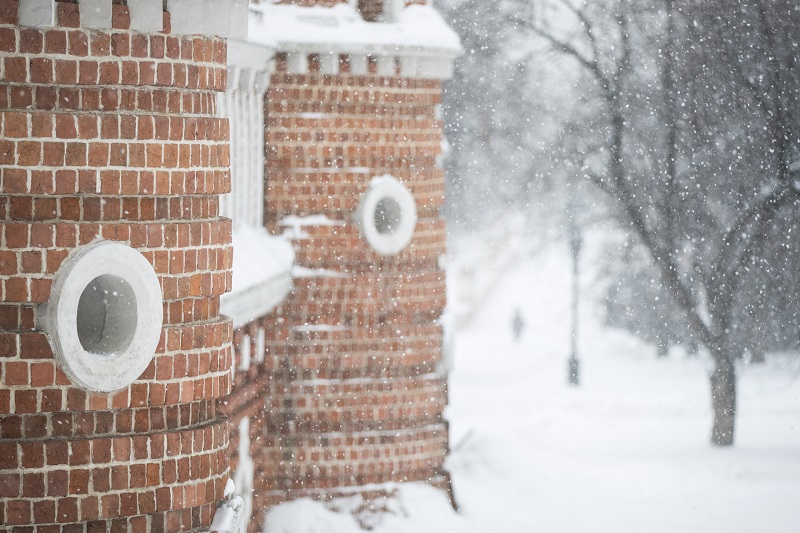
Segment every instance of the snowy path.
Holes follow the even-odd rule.
[[[568,343],[569,263],[565,249],[521,264],[507,275],[471,324],[457,333],[448,412],[455,451],[449,462],[462,515],[478,532],[798,532],[800,523],[800,379],[794,379],[800,360],[772,361],[760,368],[746,368],[742,375],[736,448],[715,450],[708,443],[711,417],[705,363],[674,352],[668,360],[656,360],[653,349],[622,334],[601,329],[584,305],[580,346],[582,386],[572,389],[565,384]],[[528,326],[519,344],[512,341],[510,324],[514,307],[520,307]]]

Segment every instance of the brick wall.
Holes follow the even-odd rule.
[[[441,358],[442,331],[437,322],[445,305],[445,280],[436,260],[445,250],[445,226],[440,214],[444,191],[444,172],[435,163],[441,149],[442,125],[436,110],[441,98],[441,81],[377,75],[378,63],[370,59],[368,75],[350,75],[348,56],[340,57],[338,74],[320,74],[317,57],[308,57],[309,73],[288,74],[284,57],[280,55],[265,100],[267,120],[267,167],[266,224],[272,233],[282,232],[281,220],[288,216],[328,218],[325,225],[303,225],[305,236],[294,241],[298,265],[307,269],[294,279],[295,291],[274,313],[235,333],[235,344],[247,333],[251,351],[255,349],[255,332],[262,327],[267,333],[263,362],[237,374],[233,393],[224,409],[234,421],[249,415],[253,458],[255,465],[253,532],[270,506],[299,496],[325,497],[384,482],[425,480],[446,489],[449,485],[442,465],[447,452],[447,426],[441,414],[447,402],[446,380],[438,371]],[[414,193],[419,219],[410,245],[396,256],[383,256],[370,249],[353,220],[353,214],[372,177],[385,174],[396,176]]]
[[[56,28],[40,29],[19,26],[16,0],[0,0],[0,288],[0,522],[14,531],[106,531],[131,526],[133,531],[184,531],[209,524],[228,477],[228,428],[214,401],[230,392],[230,322],[219,314],[219,296],[231,287],[230,222],[218,216],[218,195],[229,190],[228,121],[215,118],[215,95],[226,86],[226,44],[222,38],[171,35],[168,13],[164,15],[164,32],[130,32],[128,7],[114,5],[112,30],[82,29],[78,3],[59,3]],[[55,272],[74,249],[99,239],[121,241],[139,250],[155,269],[164,294],[164,327],[154,360],[135,383],[113,394],[91,393],[72,385],[53,357],[47,337],[35,324],[35,306],[47,301]]]

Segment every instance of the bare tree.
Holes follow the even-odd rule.
[[[800,138],[798,64],[798,32],[800,13],[788,0],[756,0],[678,4],[678,0],[543,0],[534,14],[513,16],[512,22],[547,41],[555,51],[577,64],[592,83],[591,93],[597,100],[600,126],[587,134],[598,147],[576,153],[587,178],[609,196],[627,225],[648,252],[690,333],[707,348],[715,365],[710,377],[714,418],[711,442],[724,447],[734,443],[737,349],[732,331],[736,297],[744,268],[752,262],[767,228],[780,214],[795,215],[792,205],[800,201],[800,184],[789,163],[797,157]],[[697,254],[696,269],[684,267],[686,254]],[[720,154],[719,143],[733,142],[732,153]],[[741,152],[754,156],[743,162]]]
[[[445,85],[444,106],[446,134],[452,149],[446,161],[448,182],[447,215],[451,230],[478,228],[510,209],[527,214],[530,221],[544,221],[560,215],[553,207],[553,196],[560,194],[561,176],[549,171],[547,158],[557,137],[564,104],[569,103],[571,91],[565,89],[566,79],[553,84],[553,78],[562,74],[551,65],[537,60],[546,48],[540,43],[535,43],[522,31],[509,22],[509,17],[531,7],[531,0],[504,0],[500,3],[481,0],[439,0],[438,5],[444,15],[460,35],[465,52],[456,64],[455,78]],[[559,94],[542,96],[551,87]],[[550,106],[555,97],[561,105]]]

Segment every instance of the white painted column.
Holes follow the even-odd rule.
[[[331,52],[325,53],[319,53],[320,63],[320,72],[324,74],[334,74],[338,73],[339,67],[339,55]]]
[[[256,339],[256,350],[254,359],[253,359],[255,363],[263,363],[265,358],[265,328],[259,328]]]
[[[389,56],[381,55],[376,58],[377,59],[378,69],[377,74],[380,76],[386,76],[388,77],[395,76],[396,68],[396,58],[393,56]]]
[[[242,223],[253,226],[261,226],[260,221],[256,221],[256,207],[259,202],[258,183],[263,181],[263,174],[253,173],[253,158],[259,150],[255,133],[253,111],[253,103],[255,99],[254,88],[255,71],[247,68],[240,80],[240,92],[241,96],[239,112],[242,127],[241,134],[240,171],[245,178],[241,192],[243,196],[240,198],[242,203]]]
[[[238,434],[239,438],[238,457],[238,464],[233,477],[237,495],[242,498],[243,504],[238,516],[237,527],[233,530],[244,532],[248,530],[248,526],[252,516],[253,502],[254,470],[254,465],[251,453],[250,426],[250,421],[249,417],[245,417],[239,423]]]
[[[365,54],[350,54],[350,70],[351,74],[356,75],[368,75],[368,56]]]
[[[244,334],[239,347],[240,353],[240,357],[239,361],[238,370],[245,371],[249,370],[250,366],[251,358],[251,340],[249,334]]]
[[[232,219],[234,230],[244,225],[263,227],[264,184],[265,176],[264,159],[265,125],[263,100],[269,84],[271,70],[274,66],[274,50],[254,43],[233,39],[228,41],[228,84],[224,99],[220,98],[220,113],[230,120],[232,191],[221,204],[221,214]]]
[[[255,215],[255,223],[259,226],[263,225],[264,217],[265,191],[265,179],[266,173],[265,162],[265,136],[266,126],[265,97],[269,84],[269,73],[261,71],[257,73],[254,79],[254,88],[253,111],[252,115],[255,144],[255,154],[252,160],[251,174],[261,177],[257,181],[255,195],[258,200],[256,204]]]
[[[233,93],[233,105],[230,118],[234,126],[231,137],[232,169],[233,182],[232,180],[233,214],[234,228],[246,223],[247,215],[247,192],[249,176],[243,171],[246,167],[245,155],[246,151],[246,145],[249,141],[246,137],[246,117],[242,108],[243,100],[246,96],[243,91],[241,79],[247,77],[247,68],[238,70],[239,75],[233,80],[229,80],[229,85]]]
[[[308,71],[308,52],[289,52],[286,57],[286,62],[287,72],[291,74],[306,74]]]

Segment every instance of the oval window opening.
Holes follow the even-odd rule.
[[[363,237],[372,248],[381,255],[395,255],[402,251],[409,243],[415,231],[417,216],[415,199],[409,189],[395,177],[389,175],[373,176],[362,196],[358,207],[354,213],[354,218],[358,225]]]
[[[93,279],[83,290],[78,303],[76,320],[78,337],[81,345],[86,351],[94,354],[110,356],[123,352],[130,346],[135,336],[138,314],[136,298],[132,287],[124,278],[108,274],[104,274]]]
[[[402,210],[398,201],[390,197],[385,197],[378,201],[375,210],[375,226],[378,232],[383,235],[390,235],[396,232],[400,225],[402,214]]]

